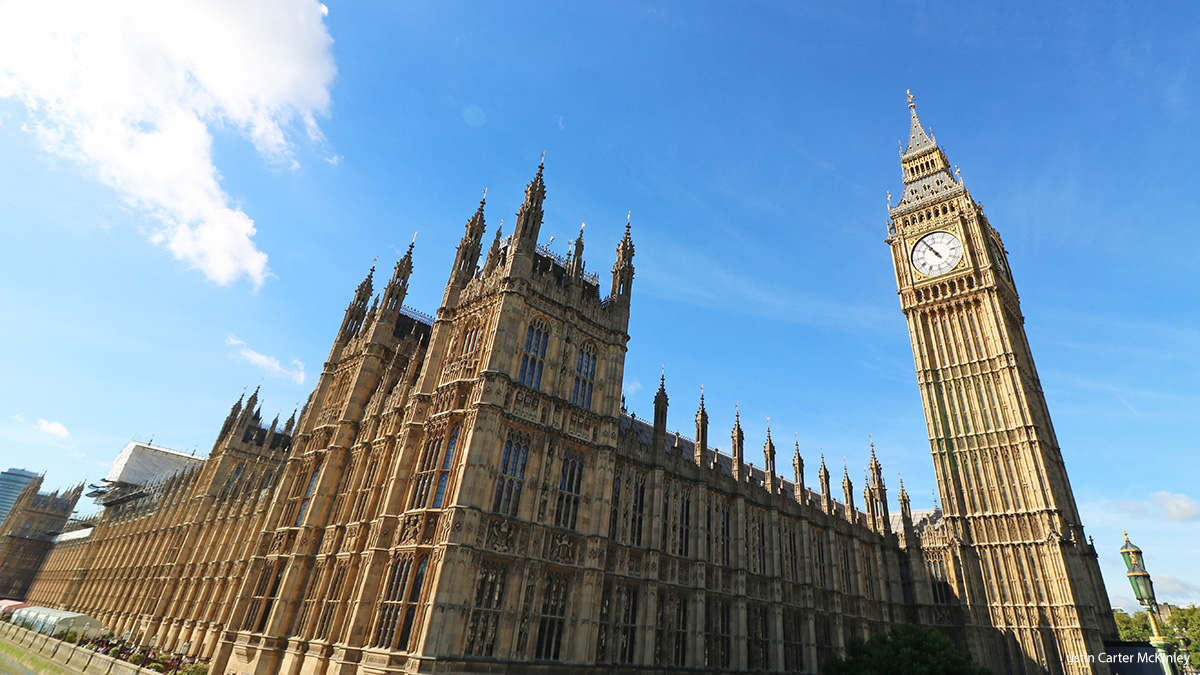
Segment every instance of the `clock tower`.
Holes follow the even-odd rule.
[[[1116,632],[1094,549],[1084,532],[1023,327],[1019,298],[1002,241],[934,139],[920,124],[910,93],[911,128],[908,143],[901,155],[904,189],[897,205],[890,206],[889,235],[901,306],[907,320],[944,517],[940,528],[928,528],[922,535],[925,559],[936,587],[930,620],[945,627],[986,667],[997,673],[1108,673],[1106,665],[1094,661]]]

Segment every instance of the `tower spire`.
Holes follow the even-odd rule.
[[[707,459],[707,441],[708,417],[704,403],[703,383],[701,388],[699,408],[698,408],[695,419],[696,431],[694,451],[694,460],[697,465],[704,466]]]
[[[737,404],[735,401],[735,424],[731,433],[732,475],[735,480],[740,481],[743,479],[745,473],[744,468],[744,453],[743,449],[744,435],[740,423],[740,414],[737,408]]]
[[[775,447],[771,439],[770,426],[770,422],[768,417],[767,424],[766,439],[764,447],[765,469],[765,478],[764,485],[769,493],[775,494],[777,481],[776,476],[776,458]]]
[[[902,154],[905,159],[911,156],[922,152],[936,146],[936,142],[921,124],[915,109],[914,97],[909,89],[907,95],[907,101],[911,116],[910,133],[907,146]]]
[[[803,460],[800,454],[797,432],[795,443],[795,451],[793,459],[793,465],[794,477],[793,481],[794,493],[796,500],[801,504],[805,503],[804,468]]]
[[[665,391],[665,363],[663,366],[663,373],[660,379],[660,386],[654,398],[654,414],[652,440],[653,447],[657,450],[661,450],[665,449],[666,437],[666,425],[668,402],[668,397]]]

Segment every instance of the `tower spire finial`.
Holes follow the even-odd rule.
[[[906,89],[907,98],[907,102],[910,109],[915,111],[914,97],[910,89]]]

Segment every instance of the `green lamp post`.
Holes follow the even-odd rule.
[[[1151,644],[1159,654],[1159,662],[1166,675],[1179,675],[1174,666],[1171,654],[1174,650],[1175,642],[1171,638],[1163,636],[1159,628],[1157,605],[1150,576],[1145,569],[1141,549],[1130,542],[1126,531],[1124,545],[1120,551],[1127,568],[1127,574],[1137,600],[1146,609],[1152,631]]]

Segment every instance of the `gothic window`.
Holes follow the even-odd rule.
[[[443,503],[458,440],[460,428],[456,426],[451,431],[445,442],[440,438],[432,439],[428,441],[418,467],[418,471],[414,478],[414,486],[409,508],[440,508]],[[443,444],[445,449],[443,454]]]
[[[546,582],[536,638],[535,659],[557,661],[561,658],[561,646],[565,623],[568,588],[568,578],[566,574],[547,573]]]
[[[572,405],[577,405],[586,409],[590,409],[591,405],[597,357],[595,347],[588,345],[578,351],[571,401]]]
[[[342,604],[342,595],[346,581],[348,562],[338,562],[329,585],[315,629],[314,638],[319,639],[328,639],[330,630],[337,610]]]
[[[618,656],[616,661],[620,663],[633,664],[636,655],[639,588],[634,584],[627,584],[622,595],[622,605],[618,635]]]
[[[583,460],[577,456],[568,454],[563,457],[560,480],[558,491],[555,518],[555,526],[572,530],[576,528],[580,499],[583,465]]]
[[[730,667],[731,659],[731,604],[729,600],[719,599],[710,597],[706,603],[705,612],[705,666],[711,669],[716,668],[726,669]]]
[[[852,581],[852,555],[851,546],[846,540],[839,538],[838,545],[841,561],[841,589],[843,593],[851,593],[853,588]]]
[[[378,468],[378,458],[371,460],[368,466],[358,492],[350,520],[353,522],[362,520],[372,491],[373,484]]]
[[[730,548],[731,540],[731,512],[727,503],[722,503],[717,505],[718,529],[717,533],[718,541],[719,565],[727,566],[731,565],[731,552]]]
[[[391,567],[384,595],[380,603],[373,646],[407,652],[417,609],[417,602],[420,596],[428,558],[424,557],[414,563],[413,557],[403,556],[395,559]]]
[[[468,628],[468,636],[466,651],[468,655],[493,656],[501,615],[501,611],[506,579],[507,568],[501,563],[489,562],[482,565],[476,588],[475,601]]]
[[[821,536],[815,538],[813,550],[814,554],[813,560],[814,568],[814,581],[817,586],[822,588],[826,586],[825,542]]]
[[[686,557],[690,556],[690,495],[686,486],[678,486],[676,493],[677,508],[673,509],[676,517],[673,522],[672,533],[675,542],[673,553],[678,556]]]
[[[442,438],[434,438],[427,441],[419,462],[417,472],[413,478],[413,488],[409,506],[409,509],[421,508],[425,506],[431,490],[436,472],[437,461],[440,454]]]
[[[464,330],[461,339],[461,345],[460,356],[466,356],[472,354],[475,350],[477,346],[480,329],[477,325]]]
[[[682,667],[686,665],[687,649],[688,613],[687,596],[682,593],[664,593],[658,605],[658,615],[656,623],[656,644],[655,663],[661,666],[671,666]]]
[[[610,579],[606,579],[603,585],[599,615],[597,638],[596,659],[598,663],[608,662],[609,658],[608,653],[610,625],[613,603],[613,584]]]
[[[784,609],[783,615],[784,663],[784,671],[796,672],[804,670],[803,657],[803,630],[804,624],[800,610],[790,609]]]
[[[798,541],[798,535],[794,527],[789,527],[787,533],[788,538],[785,554],[787,558],[787,569],[789,573],[789,581],[796,582],[800,582],[800,563]]]
[[[252,630],[260,633],[265,629],[284,571],[284,565],[280,560],[266,563],[256,585],[243,622],[243,630]]]
[[[540,389],[542,373],[549,335],[549,331],[544,322],[536,320],[528,328],[518,379],[520,383],[535,389]]]
[[[609,538],[614,541],[618,541],[620,514],[620,499],[622,475],[622,467],[616,466],[614,473],[613,486],[612,490],[610,519],[609,530]]]
[[[299,527],[302,523],[304,517],[306,513],[317,482],[321,466],[321,459],[316,461],[305,491],[300,501],[298,510],[294,526]]]
[[[320,588],[320,583],[324,580],[328,567],[326,561],[318,561],[310,577],[309,582],[303,595],[304,599],[298,624],[302,631],[308,631],[315,613],[321,600],[316,589]]]
[[[635,476],[631,488],[631,507],[629,537],[629,544],[633,546],[641,546],[645,511],[645,477],[639,474]]]
[[[493,511],[504,515],[516,517],[518,511],[529,447],[529,439],[510,431],[505,441],[495,497],[494,497]]]
[[[935,604],[953,604],[954,598],[954,594],[951,586],[948,580],[945,562],[941,559],[934,559],[929,562],[930,575],[932,579],[932,587]]]
[[[760,671],[769,669],[769,661],[768,656],[769,644],[766,607],[758,603],[748,603],[747,610],[747,655],[748,669],[752,671]]]

